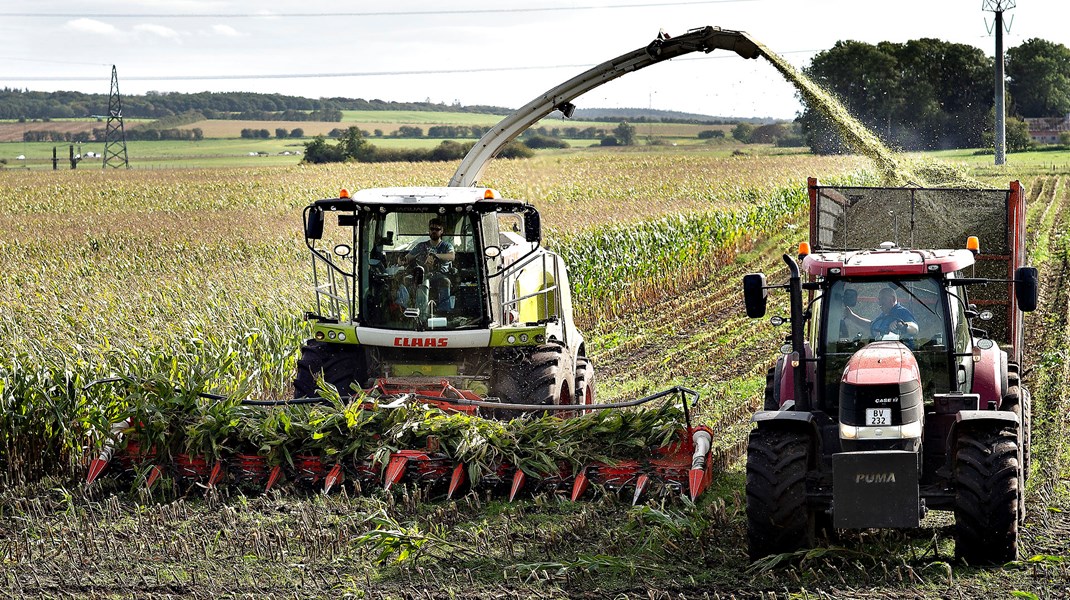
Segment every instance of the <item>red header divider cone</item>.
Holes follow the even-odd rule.
[[[269,475],[265,488],[265,492],[270,491],[273,485],[277,482],[281,475],[282,471],[280,465],[274,466]]]
[[[100,458],[96,458],[91,461],[89,467],[86,480],[86,485],[92,484],[99,476],[108,464],[108,460],[102,457]]]
[[[384,489],[389,490],[391,486],[400,481],[403,476],[409,459],[407,456],[394,456],[390,458],[385,474]]]
[[[574,479],[571,495],[571,501],[575,502],[585,493],[589,484],[589,480],[586,474],[588,468],[584,466]]]
[[[341,478],[342,465],[340,463],[336,463],[325,477],[323,493],[327,494],[330,490]]]
[[[632,505],[635,506],[649,482],[649,476],[645,474],[641,474],[637,479],[635,491],[633,496]]]
[[[513,478],[511,490],[509,497],[509,501],[512,502],[526,481],[526,475],[519,467],[515,472]]]
[[[466,477],[464,465],[463,463],[458,463],[453,470],[447,494],[447,499],[452,499],[454,493],[464,484]]]

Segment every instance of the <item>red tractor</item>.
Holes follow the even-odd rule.
[[[1022,311],[1033,311],[1037,303],[1037,270],[1024,265],[1024,201],[1018,181],[1006,189],[867,188],[822,186],[810,178],[810,243],[800,244],[799,262],[785,254],[790,276],[785,285],[768,285],[763,273],[745,275],[743,285],[748,317],[764,317],[768,289],[787,289],[790,299],[790,317],[772,316],[773,324],[790,323],[790,334],[768,374],[764,409],[753,416],[755,427],[749,437],[746,481],[749,549],[752,559],[811,547],[819,530],[919,527],[928,509],[954,511],[956,556],[971,563],[1003,562],[1016,559],[1018,528],[1024,516],[1024,485],[1030,458],[1030,395],[1021,382]]]

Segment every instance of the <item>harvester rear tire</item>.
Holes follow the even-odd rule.
[[[1018,559],[1017,546],[1020,504],[1023,484],[1018,461],[1019,451],[1016,433],[1012,427],[998,426],[966,427],[958,433],[954,460],[955,500],[955,525],[956,557],[972,565],[1004,563]]]
[[[770,429],[754,429],[749,436],[747,454],[746,485],[749,553],[751,560],[810,547],[814,544],[815,530],[815,514],[807,505],[806,482],[810,461],[811,444],[808,436],[804,433]]]
[[[577,359],[575,385],[575,395],[573,404],[594,404],[596,400],[595,385],[595,374],[593,365],[588,357],[582,356]]]
[[[321,396],[316,381],[317,375],[322,372],[325,381],[335,386],[342,397],[349,396],[356,391],[350,386],[355,383],[358,387],[362,385],[364,377],[364,363],[362,353],[358,350],[354,350],[341,345],[309,340],[302,348],[294,382],[294,394],[296,398]]]

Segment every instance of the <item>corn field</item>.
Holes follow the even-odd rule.
[[[338,195],[338,189],[382,185],[431,185],[448,178],[442,165],[386,165],[359,168],[340,166],[253,170],[98,173],[0,173],[0,267],[6,275],[0,289],[0,333],[5,341],[0,366],[0,471],[6,485],[49,475],[72,474],[82,468],[92,440],[105,440],[112,424],[164,401],[134,386],[84,386],[97,379],[120,376],[131,382],[153,382],[156,390],[204,392],[235,398],[287,398],[300,344],[307,334],[299,317],[311,302],[308,256],[299,232],[300,209],[311,200]],[[549,245],[564,255],[571,268],[580,323],[588,324],[650,304],[697,279],[708,265],[724,260],[750,240],[773,230],[797,213],[805,200],[797,182],[786,185],[802,163],[800,157],[754,158],[754,182],[735,177],[745,160],[622,155],[561,158],[535,176],[532,163],[503,161],[491,171],[494,186],[535,203],[545,215]],[[852,159],[817,159],[836,176],[854,167]],[[194,402],[161,412],[190,415],[209,406]],[[624,173],[641,174],[626,191],[609,183]],[[665,170],[696,170],[699,178],[666,179]],[[171,424],[174,433],[192,427]]]

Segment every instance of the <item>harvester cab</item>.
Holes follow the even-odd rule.
[[[295,382],[295,394],[300,397],[316,396],[319,373],[344,396],[359,390],[406,390],[430,396],[443,389],[442,381],[480,397],[496,397],[523,404],[590,404],[594,399],[593,374],[582,336],[573,321],[569,280],[561,257],[541,245],[540,215],[532,205],[503,198],[491,188],[447,187],[368,189],[314,202],[304,210],[305,239],[312,258],[317,312],[305,316],[312,324],[313,338],[304,346]]]
[[[1017,528],[1024,515],[1024,480],[1028,473],[1030,446],[1030,398],[1021,381],[1023,311],[1034,310],[1037,300],[1037,270],[1024,265],[1024,201],[1017,181],[1005,190],[825,187],[810,179],[810,241],[800,245],[799,260],[785,254],[790,277],[785,285],[768,285],[763,274],[746,275],[743,288],[748,317],[763,317],[769,289],[787,288],[791,314],[772,318],[791,325],[781,354],[767,376],[764,410],[754,415],[748,450],[747,483],[750,552],[754,558],[810,546],[818,529],[917,528],[928,509],[955,512],[956,555],[971,562],[1007,561],[1016,558]]]

